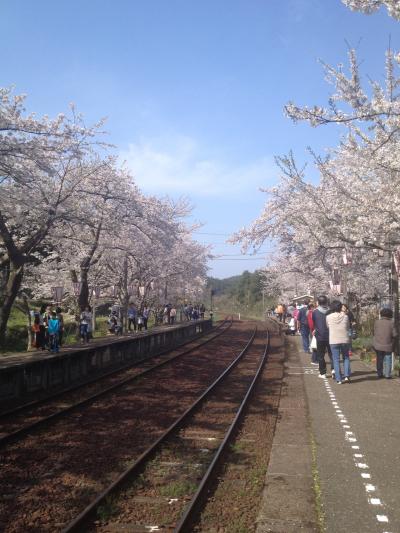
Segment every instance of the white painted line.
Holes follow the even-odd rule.
[[[329,397],[334,408],[336,414],[345,432],[345,439],[350,443],[356,443],[357,439],[340,407],[330,387],[330,383],[325,381],[324,383]],[[370,483],[365,483],[364,488],[368,495],[368,504],[376,506],[383,506],[381,499],[377,497],[371,497],[370,493],[374,493],[376,491],[376,487]],[[370,468],[366,462],[355,462],[357,461],[365,459],[363,454],[359,452],[355,453],[353,451],[353,457],[356,467],[361,470],[366,470]],[[377,514],[376,517],[378,522],[383,523],[389,522],[388,516]],[[361,472],[361,477],[366,480],[370,480],[372,475],[366,472]],[[351,444],[352,450],[360,450],[360,446],[356,444]],[[389,533],[391,532],[385,531],[382,533]]]
[[[381,505],[381,500],[378,498],[370,498],[369,500],[372,505]]]
[[[387,523],[389,521],[387,516],[385,515],[376,515],[376,517],[379,523],[380,522],[385,522]]]

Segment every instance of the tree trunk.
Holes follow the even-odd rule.
[[[89,297],[88,274],[88,269],[87,262],[82,263],[80,271],[81,290],[79,296],[78,303],[81,312],[89,305]]]
[[[21,285],[23,277],[23,266],[14,266],[11,262],[8,279],[4,289],[4,296],[3,294],[0,310],[0,346],[4,346],[6,341],[6,335],[7,323],[14,303]]]

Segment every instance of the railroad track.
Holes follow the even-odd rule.
[[[251,349],[258,330],[255,330],[240,353],[228,367],[207,389],[169,428],[74,519],[63,529],[63,533],[71,533],[81,531],[112,532],[135,531],[173,531],[177,533],[190,531],[213,483],[227,449],[233,441],[244,411],[267,359],[269,347],[269,332],[260,357],[260,347]]]
[[[184,356],[177,358],[134,381],[62,418],[48,428],[33,432],[25,438],[9,444],[0,451],[0,484],[2,488],[0,495],[0,530],[6,533],[51,532],[59,531],[98,495],[146,450],[169,427],[185,412],[188,407],[227,367],[243,347],[249,336],[248,324],[234,322],[231,328],[209,343]]]
[[[107,395],[182,356],[188,354],[212,341],[224,333],[232,324],[232,318],[225,318],[215,329],[212,333],[206,334],[205,339],[200,342],[196,339],[192,339],[172,349],[164,350],[150,358],[145,358],[69,388],[33,402],[19,406],[0,415],[0,448],[9,444],[15,442],[52,423]],[[192,345],[188,348],[184,348],[188,345]],[[170,355],[166,359],[165,355]]]

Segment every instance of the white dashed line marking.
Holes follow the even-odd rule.
[[[380,522],[388,522],[388,517],[385,515],[376,515],[377,520]]]
[[[357,440],[342,410],[339,405],[333,392],[331,391],[330,384],[325,381],[324,383],[331,402],[342,428],[344,429],[344,438],[350,443],[356,443]],[[368,495],[368,503],[372,506],[383,506],[381,499],[377,497],[371,497],[370,494],[376,491],[376,487],[370,483],[366,483],[364,486],[365,490]],[[366,470],[370,468],[366,462],[357,462],[357,460],[365,458],[361,452],[355,453],[353,452],[354,465],[361,470]],[[377,521],[381,523],[388,523],[389,521],[388,516],[381,514],[377,514],[376,517]],[[366,472],[361,472],[361,477],[365,480],[371,480],[371,475]],[[360,446],[357,444],[351,444],[351,450],[360,450]],[[382,533],[390,533],[389,531],[385,531]]]

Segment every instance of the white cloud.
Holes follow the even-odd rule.
[[[135,177],[135,181],[142,190],[150,193],[167,194],[189,194],[199,196],[216,196],[237,195],[254,190],[262,186],[267,186],[276,175],[277,170],[272,158],[262,158],[247,164],[235,165],[207,157],[202,148],[195,140],[184,136],[173,136],[166,138],[142,139],[138,142],[129,144],[128,149],[120,153],[120,159],[125,162]]]

